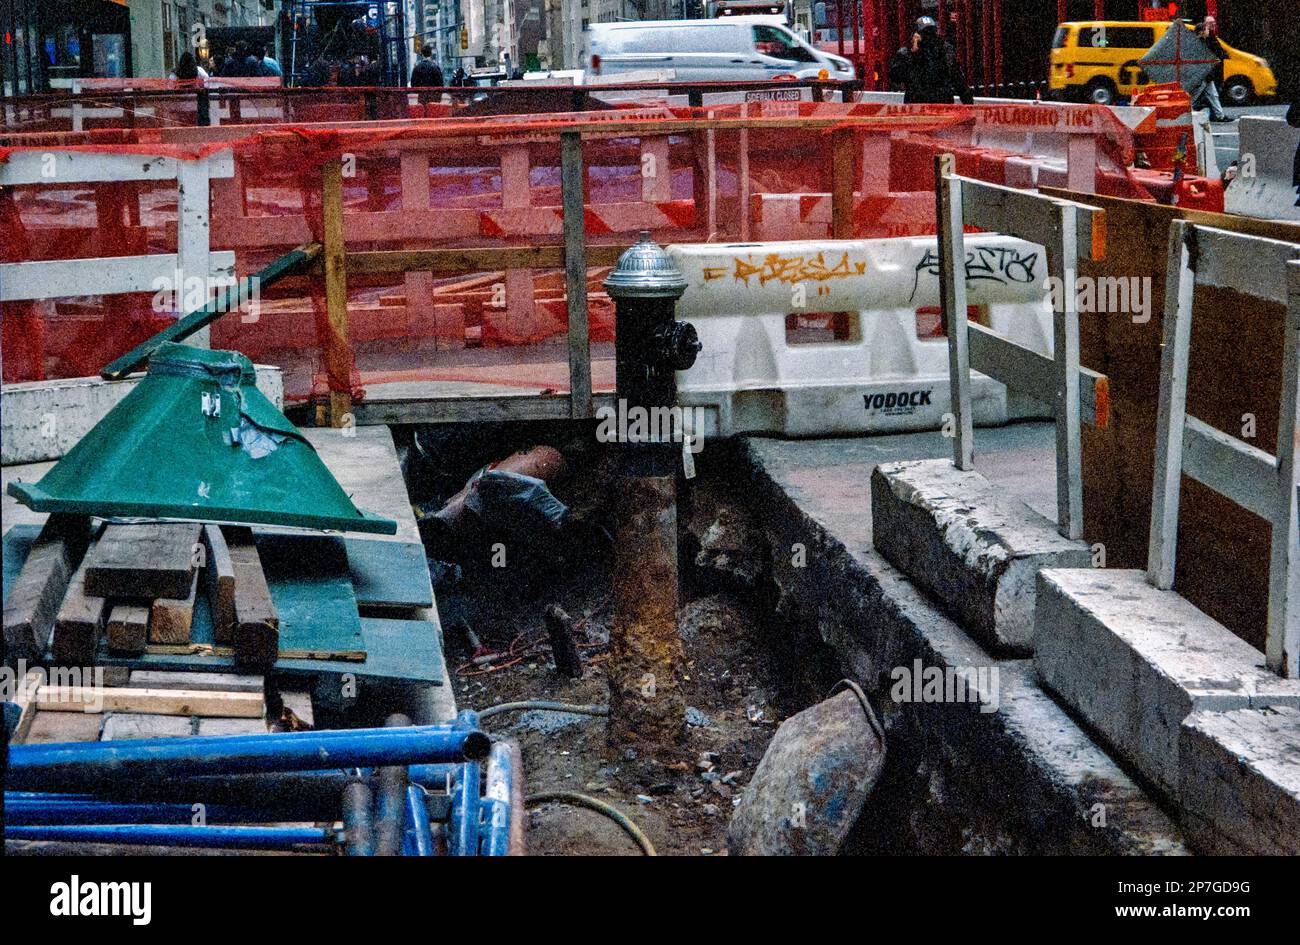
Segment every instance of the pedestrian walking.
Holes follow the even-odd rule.
[[[964,104],[973,104],[973,97],[951,46],[939,35],[937,23],[930,16],[922,16],[916,22],[916,28],[909,45],[902,48],[892,57],[890,65],[891,81],[905,89],[904,102],[910,104],[931,103],[951,105],[955,96]]]
[[[424,45],[421,50],[421,57],[417,62],[412,71],[409,83],[411,87],[442,87],[444,83],[444,78],[441,70],[433,59],[433,48],[429,45]]]
[[[1217,35],[1217,24],[1215,16],[1207,15],[1204,20],[1197,28],[1197,35],[1210,51],[1217,61],[1213,69],[1194,99],[1194,107],[1199,106],[1203,100],[1209,108],[1211,113],[1210,120],[1214,122],[1226,122],[1231,120],[1222,109],[1220,92],[1224,77],[1224,61],[1226,53]]]

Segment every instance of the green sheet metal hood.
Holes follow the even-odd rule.
[[[111,517],[169,518],[282,525],[394,535],[397,523],[357,510],[310,444],[255,386],[253,363],[236,352],[203,350],[169,342],[152,355],[146,377],[37,483],[10,482],[8,492],[33,510]]]

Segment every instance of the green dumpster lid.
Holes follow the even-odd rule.
[[[333,530],[395,534],[396,522],[358,510],[308,442],[256,387],[253,364],[242,354],[167,343],[151,356],[148,372],[138,386],[84,436],[38,483],[10,482],[8,492],[33,510],[111,517],[140,517],[269,524]]]

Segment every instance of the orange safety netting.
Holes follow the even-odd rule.
[[[343,160],[344,235],[348,251],[501,248],[562,244],[560,133],[578,128],[582,133],[588,245],[629,245],[643,229],[661,243],[827,239],[831,233],[832,138],[851,134],[855,187],[853,235],[861,238],[926,235],[934,230],[933,159],[953,152],[959,174],[1016,187],[1084,181],[1102,193],[1150,199],[1129,171],[1133,138],[1110,111],[1086,106],[911,106],[767,101],[692,108],[651,101],[591,112],[407,119],[350,125],[290,125],[268,128],[144,128],[7,136],[0,162],[22,148],[162,156],[190,160],[233,152],[234,175],[211,180],[210,249],[233,252],[237,276],[246,277],[297,245],[322,239],[321,168],[334,158]],[[562,270],[503,268],[484,272],[349,273],[347,347],[355,364],[348,382],[355,396],[418,397],[431,381],[456,392],[568,390],[567,308]],[[0,192],[0,262],[93,259],[178,252],[176,181],[84,182],[54,180]],[[186,310],[186,274],[151,291],[3,303],[5,382],[90,375]],[[283,367],[288,398],[320,397],[332,386],[322,360],[330,333],[320,276],[297,276],[263,288],[254,309],[227,313],[211,326],[211,343]],[[613,306],[600,286],[608,267],[588,270],[588,300],[596,389],[612,387]],[[1034,154],[1015,150],[1032,138]]]

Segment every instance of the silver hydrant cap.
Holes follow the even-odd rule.
[[[687,288],[686,279],[667,253],[651,239],[650,231],[641,231],[639,241],[621,255],[616,266],[604,282],[604,286],[610,297],[616,300],[635,298],[680,298]]]

